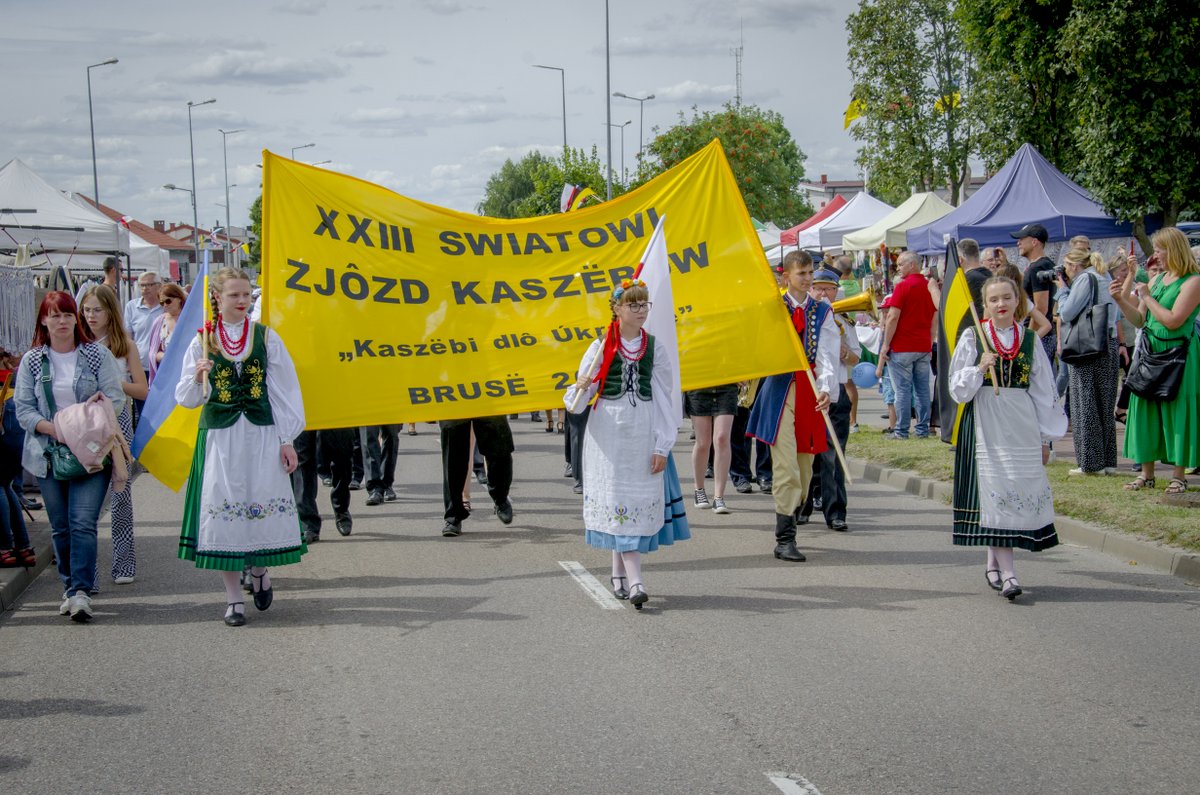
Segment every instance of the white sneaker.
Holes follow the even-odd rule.
[[[1086,471],[1081,468],[1073,468],[1069,470],[1069,475],[1096,476],[1105,474],[1104,470],[1098,471]]]
[[[114,579],[114,583],[120,585],[128,584],[132,584],[135,580],[135,576],[119,576]]]
[[[729,514],[730,512],[725,503],[724,499],[719,497],[714,499],[712,506],[713,512],[717,514]]]
[[[849,433],[853,434],[859,432],[859,427],[857,423],[855,423],[849,426]]]
[[[65,592],[62,595],[62,601],[59,607],[59,615],[64,616],[68,616],[70,613],[70,599]]]
[[[712,507],[709,501],[704,488],[694,490],[694,506],[697,508],[702,508],[706,509]]]
[[[90,620],[93,615],[91,597],[85,592],[78,592],[68,600],[70,604],[69,612],[72,620],[80,623],[84,623]]]

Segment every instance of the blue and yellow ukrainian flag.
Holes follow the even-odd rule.
[[[132,452],[135,458],[163,484],[178,492],[186,483],[190,468],[198,432],[200,409],[189,409],[179,406],[175,398],[175,388],[178,383],[186,350],[194,338],[195,331],[201,328],[207,319],[206,293],[209,253],[206,249],[202,265],[182,310],[148,395],[134,437]]]

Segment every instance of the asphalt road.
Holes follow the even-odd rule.
[[[770,497],[729,493],[730,516],[689,510],[694,539],[647,556],[644,576],[653,599],[644,611],[603,609],[560,564],[577,560],[607,586],[608,555],[583,544],[578,498],[562,474],[561,439],[524,418],[513,422],[518,444],[513,524],[505,528],[490,512],[485,491],[474,487],[476,513],[458,539],[442,539],[437,431],[427,424],[402,439],[397,502],[370,508],[354,493],[354,535],[338,537],[328,513],[322,540],[299,565],[275,570],[276,603],[238,630],[224,626],[220,578],[174,558],[182,499],[145,476],[134,486],[140,576],[133,586],[114,586],[104,577],[93,624],[78,626],[56,614],[61,587],[48,569],[0,621],[0,792],[307,793],[778,793],[767,773],[802,776],[819,793],[1186,793],[1199,782],[1200,591],[1166,575],[1140,570],[1091,550],[1062,546],[1037,556],[1017,553],[1025,595],[1012,605],[985,587],[982,552],[951,547],[949,508],[874,484],[851,487],[850,533],[833,533],[820,524],[801,530],[804,565],[774,561]],[[689,471],[686,425],[675,454],[681,472]],[[107,572],[110,546],[102,523],[101,572]]]

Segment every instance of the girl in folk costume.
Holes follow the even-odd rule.
[[[802,371],[777,374],[763,379],[747,424],[746,434],[772,446],[773,494],[776,516],[774,557],[783,561],[802,562],[807,558],[795,546],[797,515],[806,500],[811,485],[814,455],[827,450],[826,427],[821,415],[840,394],[837,365],[839,359],[840,341],[831,306],[827,302],[814,300],[809,294],[813,279],[812,258],[806,251],[788,253],[784,261],[786,291],[782,299],[814,373],[813,381]]]
[[[612,582],[615,596],[640,608],[650,599],[641,575],[641,554],[690,537],[677,474],[671,454],[681,420],[671,409],[671,393],[680,389],[675,364],[677,355],[643,329],[650,307],[648,292],[644,282],[625,280],[613,292],[610,302],[614,316],[605,338],[591,344],[579,366],[580,379],[567,389],[563,402],[572,413],[580,413],[598,392],[594,411],[587,424],[583,442],[583,513],[587,544],[612,551]]]
[[[1005,277],[992,277],[982,287],[986,320],[980,325],[987,341],[980,340],[974,327],[962,332],[951,362],[950,393],[955,402],[966,405],[961,420],[955,458],[953,544],[988,547],[985,576],[989,586],[1011,601],[1023,592],[1014,570],[1014,548],[1037,552],[1057,545],[1052,496],[1044,468],[1049,452],[1049,443],[1065,435],[1068,421],[1057,403],[1054,376],[1048,359],[1035,334],[1022,325],[1027,309],[1017,284]]]
[[[246,314],[252,305],[250,279],[243,270],[225,267],[212,279],[217,315],[206,346],[199,336],[188,346],[175,399],[186,408],[202,407],[197,443],[187,489],[179,556],[203,568],[222,571],[227,598],[226,625],[240,626],[246,623],[239,578],[244,566],[250,567],[254,605],[261,611],[269,608],[274,592],[266,567],[296,563],[305,552],[290,477],[298,462],[292,440],[305,428],[302,398],[293,363],[280,337],[268,327],[250,321]]]

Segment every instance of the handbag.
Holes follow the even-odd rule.
[[[1146,400],[1161,402],[1169,402],[1175,399],[1182,385],[1190,340],[1190,337],[1183,340],[1183,344],[1166,349],[1160,353],[1151,351],[1145,337],[1149,333],[1144,331],[1141,343],[1133,358],[1133,362],[1126,378],[1126,382],[1132,393]]]
[[[52,438],[48,443],[45,453],[49,475],[56,480],[71,480],[86,476],[90,474],[83,466],[68,446]],[[52,417],[57,411],[50,384],[52,380],[48,356],[43,352],[42,363],[42,383],[48,407]]]
[[[1093,274],[1091,305],[1070,324],[1062,344],[1060,358],[1068,364],[1077,365],[1091,362],[1108,351],[1108,316],[1107,305],[1098,302],[1098,280]]]

